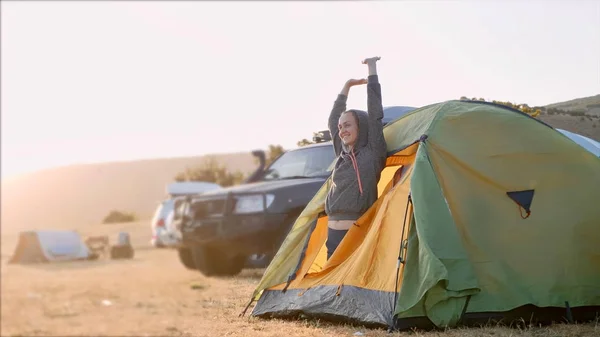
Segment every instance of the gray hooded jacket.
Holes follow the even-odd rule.
[[[332,176],[332,186],[327,195],[325,206],[325,210],[330,220],[355,220],[361,217],[363,213],[369,209],[377,199],[377,184],[385,164],[387,147],[383,133],[383,109],[381,97],[381,88],[377,75],[370,75],[368,79],[367,88],[368,96],[367,100],[368,112],[357,110],[351,110],[356,112],[358,119],[358,137],[352,152],[343,144],[339,136],[338,129],[339,118],[346,109],[347,96],[339,94],[335,102],[329,118],[328,126],[332,136],[334,148],[337,158]]]

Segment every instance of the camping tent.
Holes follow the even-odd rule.
[[[600,157],[600,142],[596,141],[592,139],[576,133],[562,129],[556,128],[556,130],[560,132],[587,150],[591,152],[598,157]],[[382,121],[385,124],[389,123],[401,117],[411,111],[415,109],[414,107],[404,106],[392,106],[384,108],[384,117]]]
[[[472,101],[449,101],[416,109],[383,128],[388,150],[388,158],[378,186],[380,197],[349,231],[329,261],[326,257],[327,218],[323,211],[330,180],[325,183],[300,215],[255,289],[248,307],[257,300],[251,315],[261,317],[287,317],[301,315],[400,329],[417,328],[451,327],[495,320],[522,319],[526,321],[569,318],[580,319],[595,318],[595,311],[600,311],[600,159],[548,125],[517,110],[491,103]],[[400,168],[403,175],[393,178]]]
[[[384,107],[384,116],[382,120],[382,121],[384,125],[389,123],[401,117],[406,114],[415,109],[414,107],[406,106],[387,106],[389,107]]]
[[[555,129],[565,135],[578,144],[598,157],[600,157],[600,142],[594,140],[576,133],[565,130],[559,129]]]
[[[86,259],[90,256],[89,250],[77,232],[73,231],[51,230],[45,231],[29,231],[20,233],[18,243],[14,253],[8,263],[28,263],[51,262]]]

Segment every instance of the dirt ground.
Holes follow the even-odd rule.
[[[149,231],[147,225],[134,224],[119,226],[100,225],[80,231],[84,235],[109,233],[113,242],[119,230],[128,230],[132,236],[136,250],[134,260],[117,261],[100,258],[96,261],[74,262],[40,265],[8,265],[7,261],[16,242],[16,234],[2,236],[1,287],[1,336],[285,336],[290,337],[313,336],[378,336],[495,336],[600,336],[600,322],[581,325],[557,325],[549,327],[523,329],[494,327],[452,330],[437,332],[410,332],[389,334],[384,330],[370,330],[362,327],[337,325],[315,320],[271,321],[239,316],[261,276],[263,270],[247,270],[235,278],[205,278],[198,272],[187,270],[179,262],[175,251],[149,248]]]

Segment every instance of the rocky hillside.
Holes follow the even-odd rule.
[[[580,98],[564,102],[555,103],[545,106],[539,118],[548,124],[554,127],[563,129],[580,134],[598,141],[600,141],[600,94],[593,96]]]
[[[600,93],[598,95],[576,99],[564,102],[556,103],[551,104],[546,106],[547,109],[556,109],[565,111],[570,112],[579,112],[596,116],[600,116]]]

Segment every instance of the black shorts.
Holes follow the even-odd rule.
[[[328,235],[326,243],[327,253],[327,259],[329,260],[332,255],[343,239],[348,231],[349,230],[340,230],[329,228],[328,229]]]

